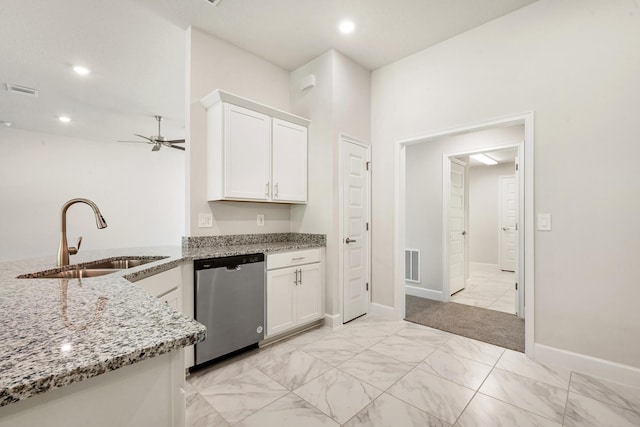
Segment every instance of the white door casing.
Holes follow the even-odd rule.
[[[343,140],[342,147],[342,196],[343,234],[342,238],[343,252],[343,323],[367,313],[369,302],[369,291],[368,287],[369,277],[369,234],[367,230],[369,211],[369,183],[367,165],[369,148]]]
[[[499,228],[500,238],[500,254],[499,259],[500,269],[504,271],[515,271],[517,260],[517,235],[516,230],[518,214],[518,199],[517,184],[515,176],[501,176],[499,179],[499,192],[500,214]]]
[[[451,158],[449,208],[449,282],[451,295],[464,289],[466,276],[465,271],[466,266],[465,253],[465,238],[466,234],[465,225],[465,163]]]

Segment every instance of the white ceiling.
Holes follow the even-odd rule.
[[[334,47],[371,71],[527,5],[536,0],[349,0],[223,0],[216,8],[206,0],[78,0],[2,0],[0,21],[0,121],[11,121],[18,128],[108,142],[120,139],[134,139],[132,133],[155,134],[154,114],[166,116],[162,132],[169,138],[184,137],[185,86],[185,28],[193,25],[291,71]],[[31,98],[6,92],[5,82],[39,89],[39,98]],[[344,37],[335,30],[341,18],[353,18],[357,27],[353,34]],[[82,63],[94,70],[90,76],[80,78],[71,72],[71,64]],[[56,120],[60,114],[69,114],[74,121],[63,126]]]

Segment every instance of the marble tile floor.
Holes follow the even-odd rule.
[[[556,367],[533,362],[520,353],[404,321],[388,321],[372,315],[354,321],[335,331],[319,328],[282,342],[248,352],[191,374],[187,380],[187,427],[232,426],[289,426],[293,427],[324,426],[395,426],[640,426],[640,390]]]
[[[458,292],[452,296],[450,301],[462,304],[475,306],[508,313],[515,314],[515,310],[516,292],[514,288],[515,276],[514,272],[471,270],[464,289]]]

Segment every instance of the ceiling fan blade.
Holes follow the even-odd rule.
[[[156,143],[152,149],[152,151],[159,151],[161,147],[161,144]]]
[[[152,142],[144,141],[130,141],[120,140],[115,142],[132,143],[142,143],[149,144]]]
[[[148,137],[142,135],[136,134],[134,134],[134,135],[139,137],[145,139],[151,143],[155,143],[156,142],[152,139]]]
[[[185,148],[183,147],[171,145],[168,145],[169,147],[180,150],[185,151]]]
[[[169,140],[166,142],[173,144],[180,144],[185,143],[185,139],[179,139],[177,140]]]

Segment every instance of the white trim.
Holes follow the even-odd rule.
[[[332,315],[325,313],[324,320],[324,325],[332,329],[336,329],[340,327],[342,327],[342,314],[340,313]]]
[[[520,277],[525,279],[518,282],[525,285],[525,297],[526,301],[525,312],[525,352],[529,358],[535,357],[534,338],[534,294],[534,257],[535,251],[534,234],[534,116],[532,111],[433,132],[427,134],[406,138],[396,139],[394,146],[394,183],[395,187],[394,198],[394,294],[396,310],[396,318],[401,319],[405,316],[405,301],[404,297],[405,287],[403,266],[406,235],[406,146],[471,131],[477,131],[497,127],[524,124],[524,141],[518,145],[519,152],[520,166],[524,171],[519,181],[524,190],[520,192],[521,208],[519,215],[522,237],[519,241],[519,253]],[[448,157],[457,155],[453,153],[448,153],[446,162],[443,155],[443,166],[449,167]],[[448,280],[443,280],[447,286],[443,291],[445,297],[448,290]],[[443,179],[448,182],[445,170]],[[487,150],[483,147],[478,152]],[[444,256],[447,248],[443,247]],[[443,242],[445,237],[443,228]]]
[[[344,213],[343,198],[344,194],[343,189],[344,179],[343,172],[343,143],[350,143],[367,149],[367,162],[371,162],[371,144],[349,136],[343,133],[339,133],[339,143],[338,162],[339,166],[338,193],[339,218],[338,225],[338,267],[339,271],[338,284],[338,305],[340,324],[344,324],[344,247],[342,243],[344,234]],[[371,171],[368,172],[367,194],[368,202],[367,222],[369,223],[368,248],[368,265],[367,278],[369,285],[369,313],[372,309],[372,302],[371,298],[373,285],[371,279],[371,257],[372,253],[371,246],[372,237],[371,230],[372,226],[371,221],[371,198],[372,192],[371,188],[372,180],[372,176]]]
[[[640,369],[638,368],[582,354],[556,348],[536,343],[535,348],[536,361],[542,363],[554,365],[616,382],[636,387],[640,387]]]
[[[371,303],[370,308],[371,314],[382,317],[386,319],[395,320],[397,311],[394,307],[384,305],[375,303]]]
[[[443,295],[442,291],[438,291],[424,288],[410,285],[405,285],[405,291],[406,295],[408,295],[439,301],[443,301]]]

